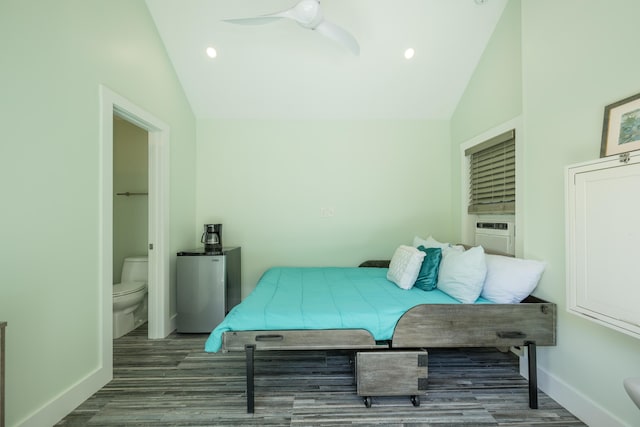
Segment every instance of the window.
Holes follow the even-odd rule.
[[[465,156],[469,156],[469,198],[467,210],[469,214],[515,214],[516,200],[516,169],[515,128],[465,150]]]

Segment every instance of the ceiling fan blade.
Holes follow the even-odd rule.
[[[264,15],[266,16],[262,16],[245,18],[223,19],[224,23],[225,22],[242,25],[261,25],[270,23],[285,18],[282,16]]]
[[[350,50],[354,55],[358,56],[360,52],[360,47],[354,36],[339,26],[329,21],[324,20],[314,28],[315,30],[327,37],[342,44]]]
[[[279,20],[285,18],[292,19],[297,21],[295,14],[294,7],[274,13],[262,15],[254,17],[241,18],[225,19],[223,21],[235,24],[246,25],[259,25],[271,23]]]
[[[322,13],[319,0],[299,0],[296,5],[288,9],[278,12],[254,17],[230,19],[224,19],[223,21],[235,24],[248,25],[258,25],[270,23],[283,18],[290,19],[295,21],[304,28],[318,31],[322,35],[331,39],[345,46],[356,56],[360,54],[360,48],[356,39],[348,32],[339,26],[331,22],[325,20]]]
[[[255,17],[228,19],[224,19],[223,21],[236,24],[247,25],[259,25],[269,23],[282,18],[287,18],[295,21],[302,26],[306,28],[313,29],[322,19],[322,14],[320,10],[320,4],[319,0],[300,0],[297,4],[290,8],[274,13],[262,15]]]

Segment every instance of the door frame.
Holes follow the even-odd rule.
[[[169,211],[169,152],[170,127],[147,111],[103,85],[100,85],[100,222],[100,267],[99,288],[101,292],[100,315],[103,358],[112,371],[112,341],[113,337],[112,322],[113,246],[113,115],[120,117],[148,132],[149,156],[149,173],[148,206],[149,224],[148,236],[150,248],[149,252],[148,305],[148,337],[154,339],[166,337],[171,331],[169,290],[170,286]]]

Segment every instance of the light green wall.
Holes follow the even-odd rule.
[[[148,196],[139,195],[125,196],[117,193],[148,193],[148,132],[122,119],[114,118],[113,151],[113,277],[113,283],[119,283],[124,259],[129,256],[147,255],[148,248]]]
[[[100,276],[99,255],[99,84],[103,84],[168,124],[171,129],[171,248],[184,245],[183,236],[192,236],[195,200],[195,120],[144,3],[140,0],[82,1],[1,0],[0,5],[0,127],[3,133],[0,148],[0,193],[2,197],[0,216],[0,318],[7,321],[7,425],[13,427],[97,369],[100,355],[98,281]]]
[[[633,46],[640,36],[637,18],[640,14],[640,2],[633,0],[524,0],[522,13],[524,116],[526,133],[525,244],[525,253],[550,262],[538,294],[559,303],[558,347],[543,353],[540,362],[542,366],[604,408],[632,425],[639,425],[640,414],[623,390],[622,381],[625,376],[640,376],[640,341],[569,314],[565,311],[564,169],[566,165],[599,157],[604,106],[640,91],[638,75],[640,57],[633,53]],[[625,194],[620,197],[639,197]]]
[[[461,231],[461,216],[462,210],[460,193],[461,183],[460,144],[461,144],[522,114],[522,72],[520,24],[521,6],[520,0],[510,0],[507,4],[490,40],[451,119],[451,138],[452,142],[451,161],[452,187],[454,195],[452,199],[452,216],[455,233],[454,241],[464,241]]]
[[[197,234],[203,223],[223,222],[223,244],[242,246],[243,266],[243,295],[248,294],[267,267],[279,265],[318,266],[355,266],[367,259],[390,259],[398,244],[410,244],[415,234],[425,237],[430,234],[442,239],[450,237],[452,224],[450,218],[449,127],[447,121],[328,121],[266,121],[244,120],[215,121],[201,120],[198,124],[198,147]],[[334,217],[321,217],[321,208],[334,209]]]
[[[519,115],[522,110],[522,77],[521,54],[520,20],[521,10],[520,0],[509,0],[486,48],[461,98],[451,119],[451,128],[452,140],[456,145],[499,125],[504,122]],[[452,157],[457,158],[458,151]]]
[[[636,19],[640,12],[640,3],[634,0],[521,0],[511,0],[462,101],[452,120],[452,157],[459,176],[459,144],[470,137],[509,120],[522,113],[525,133],[518,140],[524,148],[523,208],[524,256],[548,261],[548,266],[535,294],[558,304],[558,343],[556,347],[539,349],[538,366],[553,380],[547,385],[562,403],[577,411],[576,415],[587,416],[592,405],[571,407],[576,403],[575,396],[585,398],[598,408],[624,424],[638,426],[638,410],[624,392],[621,381],[627,376],[640,376],[640,341],[566,313],[565,282],[564,167],[569,164],[598,158],[604,105],[639,92],[637,72],[640,60],[633,52],[633,43],[640,35]],[[501,74],[500,79],[495,79],[493,70],[504,68],[504,59],[521,53],[522,65],[508,67],[512,76]],[[495,93],[501,93],[503,83],[513,94],[514,100],[509,108],[496,104]],[[459,187],[454,174],[454,213],[461,210],[455,203],[459,198]],[[482,105],[490,110],[491,114],[481,113]],[[605,425],[591,418],[592,425]],[[521,39],[521,50],[514,42]]]

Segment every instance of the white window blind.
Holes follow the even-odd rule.
[[[516,191],[515,148],[515,130],[513,129],[465,150],[465,156],[469,157],[470,182],[468,212],[472,214],[515,214]]]

